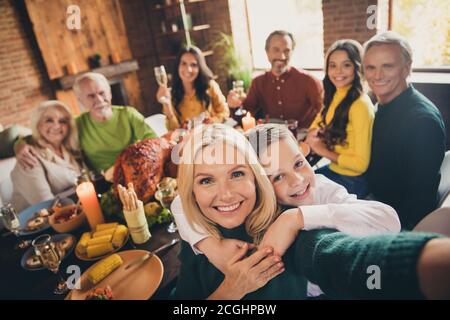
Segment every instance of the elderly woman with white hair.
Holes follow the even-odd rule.
[[[54,195],[63,191],[75,185],[77,178],[80,174],[82,165],[81,154],[79,147],[77,130],[74,119],[71,114],[68,107],[62,102],[55,100],[42,102],[37,108],[32,117],[32,136],[29,142],[33,147],[38,164],[32,168],[24,168],[17,163],[11,174],[14,189],[13,192],[12,203],[18,211],[30,205],[54,198]]]
[[[129,145],[141,140],[156,137],[154,131],[145,123],[143,115],[138,112],[135,108],[128,106],[120,106],[112,105],[112,95],[111,88],[105,76],[99,73],[92,72],[88,72],[77,78],[74,84],[73,89],[81,106],[85,112],[81,113],[75,120],[79,133],[79,137],[80,147],[83,152],[84,160],[89,167],[98,173],[106,172],[110,172],[118,155]],[[15,147],[17,161],[24,167],[33,167],[37,164],[31,146],[24,144]]]

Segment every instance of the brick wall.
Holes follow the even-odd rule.
[[[160,106],[155,100],[155,95],[157,89],[153,72],[153,67],[157,65],[156,54],[153,45],[152,33],[149,22],[149,1],[141,0],[136,0],[132,1],[121,1],[120,3],[132,57],[138,61],[139,67],[137,74],[141,89],[141,95],[144,106],[142,109],[145,116],[160,112]]]
[[[376,34],[377,29],[384,29],[387,24],[387,0],[323,0],[322,5],[324,21],[324,51],[326,52],[330,45],[337,40],[347,38],[354,39],[358,41],[362,44]],[[377,5],[379,9],[377,23],[379,28],[369,29],[367,26],[367,19],[371,16],[367,12],[367,8],[372,5]]]
[[[28,20],[23,2],[12,0],[0,0],[0,89],[0,123],[5,126],[16,123],[28,126],[31,113],[34,107],[40,102],[54,98],[48,78],[46,78],[46,74],[42,59],[32,34],[31,27]]]
[[[132,56],[138,61],[140,69],[137,73],[141,87],[143,100],[145,105],[144,112],[146,116],[156,113],[161,112],[161,105],[156,101],[155,97],[158,86],[154,77],[153,68],[159,64],[164,64],[168,72],[172,72],[172,67],[168,61],[163,61],[159,59],[158,54],[162,54],[164,45],[167,45],[167,38],[154,35],[161,32],[161,28],[159,24],[155,23],[163,12],[153,10],[155,1],[146,0],[120,1],[130,48],[132,52]],[[192,4],[187,9],[188,13],[192,10],[202,10],[202,15],[211,28],[201,34],[205,37],[207,45],[200,49],[207,50],[212,48],[216,35],[220,32],[231,33],[231,27],[230,16],[228,6],[228,0],[210,0],[203,3]],[[220,57],[220,53],[215,53],[214,55],[207,58],[208,66],[219,76],[218,81],[221,86],[223,91],[226,89],[225,77],[221,74],[217,74],[216,70],[216,66]],[[178,14],[175,7],[173,15],[178,15]]]

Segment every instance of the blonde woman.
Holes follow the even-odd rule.
[[[75,185],[77,178],[80,174],[81,170],[81,154],[79,149],[77,129],[73,118],[69,109],[63,102],[55,100],[51,100],[42,103],[37,107],[32,117],[32,125],[31,123],[32,135],[29,144],[34,146],[35,154],[38,161],[38,165],[31,169],[25,169],[17,163],[11,174],[14,189],[13,192],[12,202],[17,210],[21,210],[33,204],[54,198],[54,195],[67,189]]]
[[[336,298],[442,298],[450,296],[450,277],[447,271],[450,266],[450,239],[439,239],[438,235],[418,233],[404,233],[365,237],[353,237],[334,230],[327,229],[318,231],[301,231],[280,261],[280,257],[272,254],[273,248],[266,246],[247,256],[247,252],[253,245],[243,244],[222,273],[210,263],[204,255],[195,255],[188,243],[184,243],[179,257],[182,262],[175,297],[186,299],[302,299],[306,297],[306,278],[319,285],[328,296]],[[252,148],[244,137],[232,129],[222,125],[214,125],[196,129],[184,146],[178,177],[181,201],[188,222],[194,230],[204,231],[219,239],[235,238],[258,246],[264,233],[278,216],[273,189]],[[367,269],[374,264],[382,268],[382,288],[378,290],[369,290]]]

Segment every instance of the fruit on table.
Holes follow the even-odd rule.
[[[110,286],[106,286],[105,288],[96,288],[90,292],[86,298],[86,300],[112,300],[113,298],[113,294],[112,290]]]
[[[144,205],[144,211],[146,215],[146,216],[150,216],[158,214],[162,209],[162,206],[157,202],[150,202]]]

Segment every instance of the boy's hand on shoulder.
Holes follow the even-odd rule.
[[[255,246],[254,244],[250,244],[240,240],[232,239],[216,239],[212,237],[208,237],[199,242],[196,246],[199,250],[203,252],[211,263],[218,269],[225,274],[229,265],[229,263],[232,259],[242,248],[245,244],[248,250],[252,250]]]
[[[276,255],[283,256],[286,251],[292,244],[295,240],[297,236],[299,231],[304,227],[303,215],[300,208],[292,208],[294,209],[289,209],[280,214],[278,218],[274,221],[265,234],[261,243],[260,246],[269,246],[274,248],[274,252]]]

